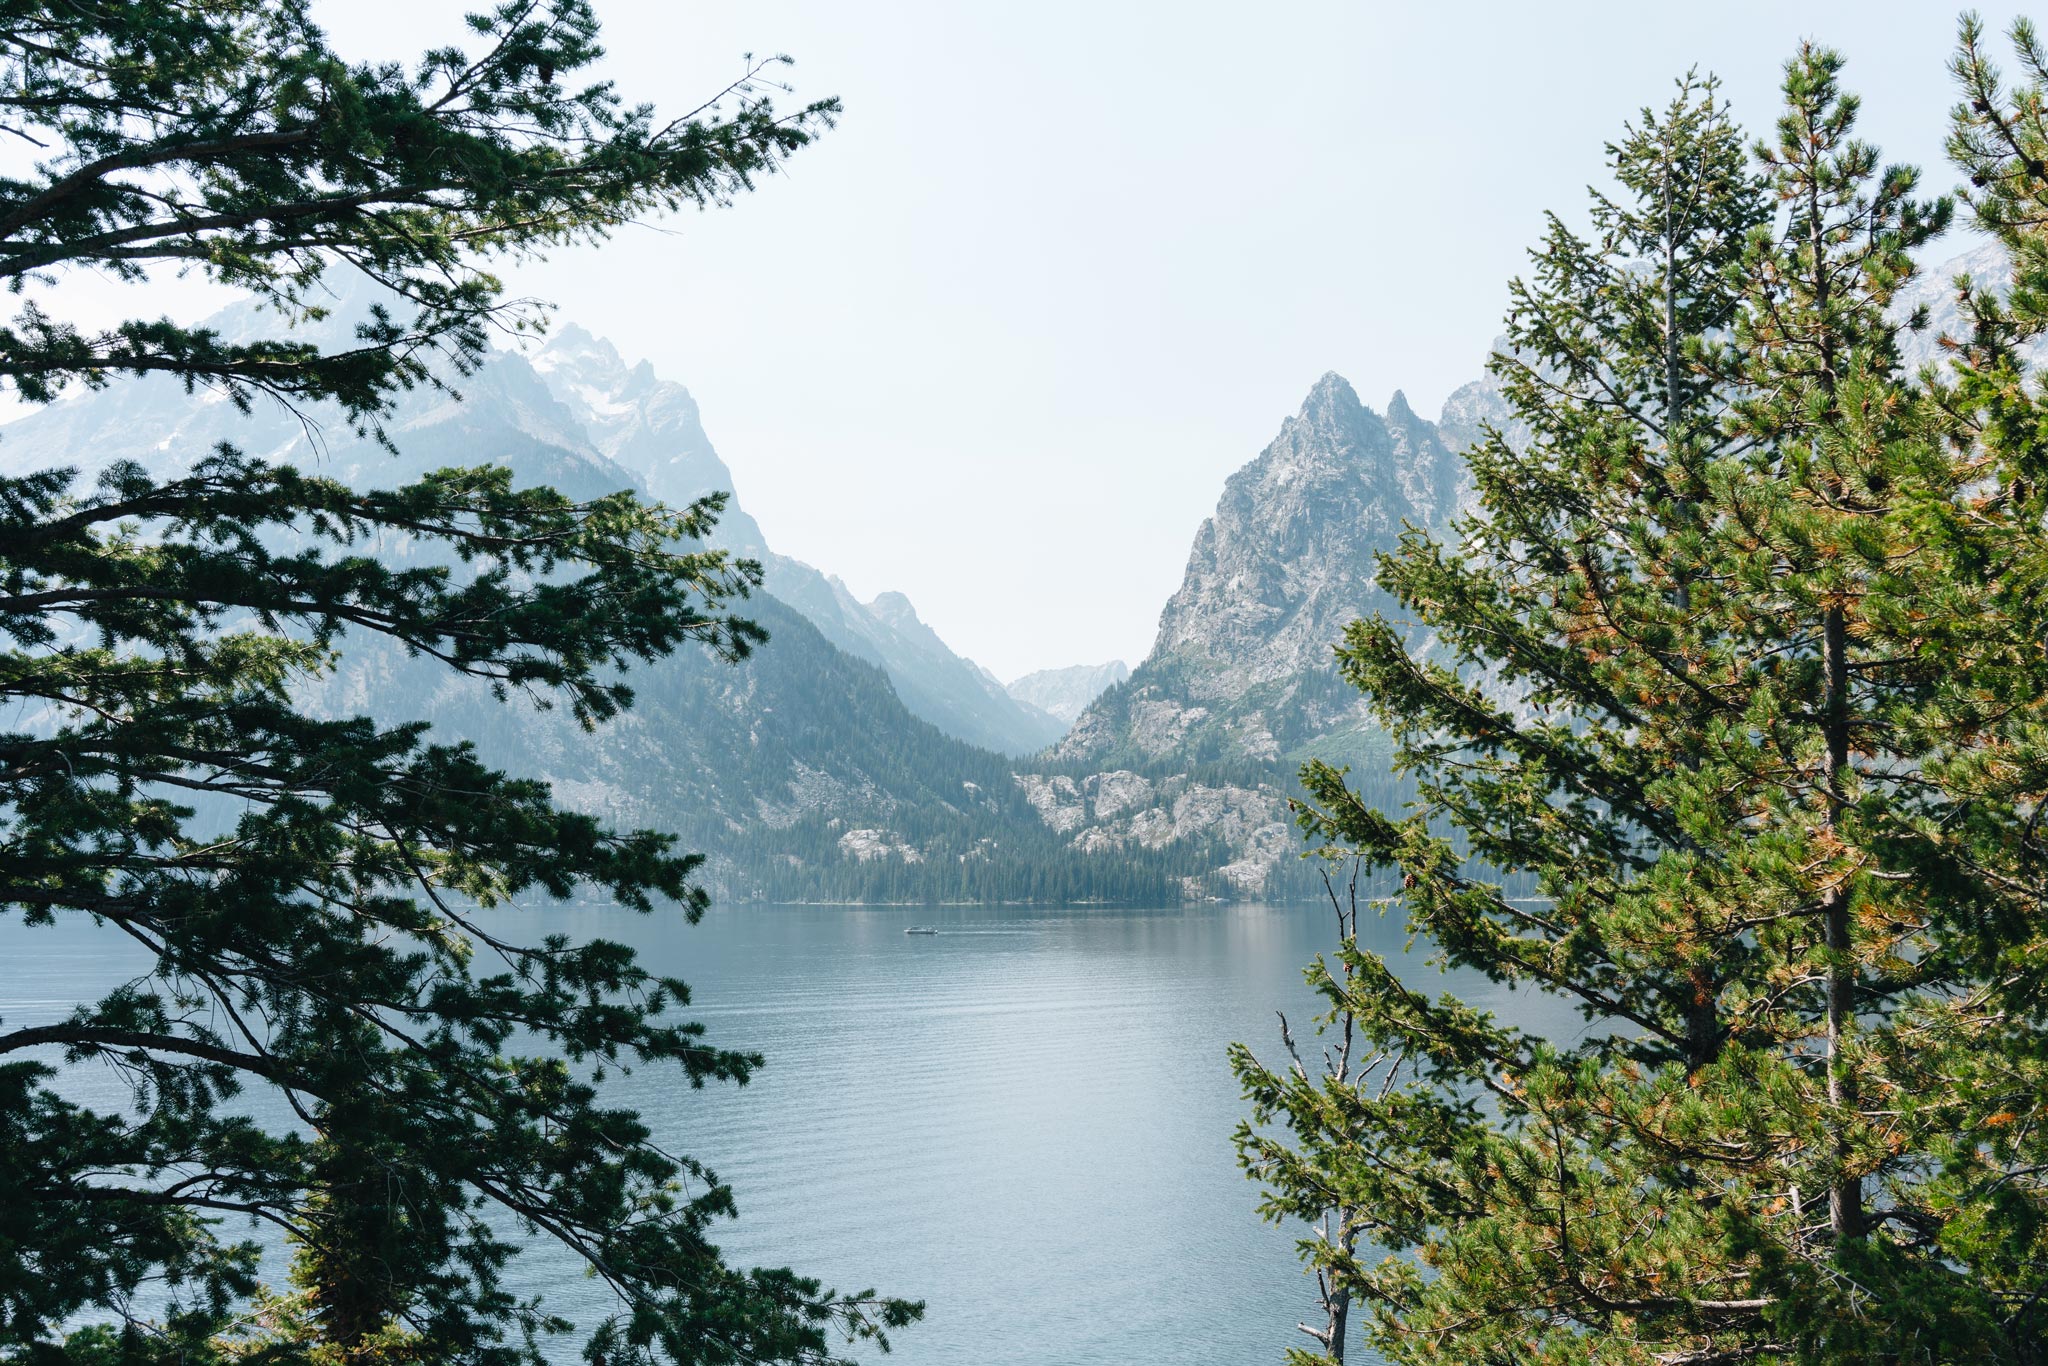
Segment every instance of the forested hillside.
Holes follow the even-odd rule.
[[[960,736],[1012,734],[1020,723],[1051,739],[1061,725],[950,652],[897,595],[862,605],[827,575],[771,552],[746,509],[729,500],[710,540],[766,560],[767,585],[740,606],[770,637],[739,665],[685,652],[633,671],[636,706],[591,737],[562,714],[500,705],[486,688],[360,632],[341,637],[338,668],[309,687],[308,703],[328,715],[369,714],[389,723],[430,720],[438,733],[469,738],[492,765],[545,778],[566,805],[619,822],[672,830],[709,857],[710,884],[725,898],[1171,902],[1186,898],[1293,897],[1316,892],[1283,803],[1292,775],[1276,764],[1238,759],[1223,768],[1151,763],[1120,769],[1003,755]],[[532,357],[495,349],[453,395],[425,388],[401,397],[387,424],[394,455],[318,407],[301,414],[261,401],[247,414],[157,377],[126,379],[0,428],[0,472],[26,471],[89,454],[89,474],[128,460],[164,478],[181,472],[188,453],[229,439],[277,459],[297,459],[363,487],[485,458],[511,468],[517,486],[547,485],[582,500],[640,486],[679,503],[732,483],[686,390],[622,361],[608,344],[571,325]],[[211,323],[225,337],[262,338],[275,321],[253,306],[237,306]],[[314,335],[342,339],[365,301],[346,293]],[[419,563],[420,543],[387,536],[377,549],[393,563]]]

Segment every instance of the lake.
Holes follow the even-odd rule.
[[[502,913],[495,919],[634,944],[652,970],[688,980],[711,1043],[763,1052],[769,1063],[747,1087],[694,1090],[660,1069],[618,1079],[610,1094],[644,1111],[663,1145],[705,1160],[734,1188],[742,1216],[719,1240],[736,1263],[792,1266],[844,1291],[868,1288],[927,1301],[926,1320],[897,1335],[889,1361],[908,1366],[1132,1366],[1279,1363],[1317,1310],[1292,1246],[1301,1231],[1263,1225],[1252,1211],[1258,1192],[1237,1170],[1229,1135],[1246,1110],[1223,1056],[1230,1040],[1248,1040],[1268,1061],[1279,1054],[1276,1007],[1303,1033],[1314,1008],[1300,970],[1334,941],[1329,907],[1252,905],[1155,909],[740,907],[713,909],[698,926],[598,905]],[[14,923],[0,931],[0,1015],[19,1025],[46,1019],[141,968],[111,933],[80,924],[27,930]],[[1511,996],[1472,973],[1446,977],[1406,955],[1399,924],[1367,920],[1362,937],[1430,993],[1448,988],[1532,1027],[1577,1033],[1578,1016],[1559,1002]],[[605,1311],[599,1284],[561,1267],[549,1297],[573,1318]],[[64,1089],[112,1097],[111,1077],[78,1075]],[[936,926],[935,936],[906,936],[909,924]]]

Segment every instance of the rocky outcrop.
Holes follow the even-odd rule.
[[[1252,899],[1266,893],[1276,868],[1299,853],[1285,799],[1274,785],[1204,784],[1184,774],[1155,779],[1131,770],[1112,770],[1084,776],[1016,773],[1013,779],[1046,826],[1067,838],[1071,848],[1089,855],[1110,855],[1133,850],[1207,850],[1211,864],[1209,875],[1219,890]]]
[[[838,838],[837,845],[841,855],[860,863],[894,858],[910,864],[922,863],[924,856],[921,851],[891,831],[880,829],[855,829],[847,831]]]
[[[1072,777],[1064,775],[1046,776],[1035,774],[1016,774],[1014,778],[1032,807],[1046,824],[1056,832],[1063,834],[1076,828],[1087,819],[1085,803],[1078,785]]]
[[[1154,794],[1154,784],[1144,776],[1127,770],[1092,775],[1086,780],[1091,809],[1098,819],[1113,818],[1126,811],[1141,808],[1149,804]]]

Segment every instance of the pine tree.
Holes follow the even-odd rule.
[[[1726,493],[1734,551],[1747,562],[1743,622],[1760,641],[1785,641],[1790,660],[1750,696],[1774,714],[1775,772],[1751,780],[1777,789],[1783,834],[1804,864],[1785,881],[1788,899],[1817,901],[1820,951],[1805,958],[1823,982],[1825,1084],[1835,1171],[1827,1191],[1829,1238],[1838,1249],[1865,1235],[1864,1186],[1873,1155],[1859,1154],[1861,1067],[1852,1038],[1866,1003],[1878,1011],[1892,984],[1864,979],[1878,946],[1858,943],[1859,930],[1875,930],[1886,957],[1915,938],[1917,887],[1895,909],[1877,876],[1874,851],[1856,847],[1874,835],[1850,827],[1890,823],[1896,796],[1879,785],[1885,764],[1918,760],[1884,733],[1928,706],[1929,660],[1885,650],[1872,618],[1905,584],[1925,578],[1911,544],[1890,521],[1904,479],[1931,481],[1911,495],[1939,494],[1947,463],[1912,426],[1919,410],[1904,384],[1891,298],[1914,269],[1910,254],[1943,227],[1948,205],[1914,202],[1915,172],[1879,164],[1875,150],[1851,137],[1859,103],[1838,88],[1839,56],[1810,48],[1789,68],[1777,138],[1756,150],[1788,215],[1782,233],[1757,240],[1743,264],[1749,296],[1738,326],[1747,392],[1730,427],[1768,455]],[[1771,1033],[1798,1038],[1796,1016],[1767,1026]]]
[[[491,906],[596,888],[639,910],[697,917],[696,859],[657,831],[619,831],[555,805],[545,784],[496,772],[424,728],[306,714],[295,691],[353,639],[377,636],[497,690],[601,724],[633,701],[621,671],[686,647],[740,657],[763,637],[731,609],[760,571],[700,546],[721,500],[672,511],[620,494],[578,502],[488,467],[440,470],[400,488],[366,491],[226,447],[191,453],[184,472],[40,470],[0,478],[0,691],[12,731],[0,735],[0,905],[28,927],[83,922],[150,955],[149,973],[61,1021],[0,1031],[0,1360],[540,1362],[542,1338],[568,1326],[511,1289],[507,1267],[536,1239],[567,1247],[618,1296],[618,1313],[584,1329],[591,1361],[825,1362],[836,1329],[868,1334],[914,1317],[915,1305],[833,1294],[791,1271],[731,1268],[710,1239],[734,1201],[710,1172],[656,1144],[636,1114],[605,1105],[598,1086],[613,1067],[659,1065],[690,1085],[745,1081],[760,1059],[712,1045],[684,1019],[685,984],[649,974],[620,944],[508,937]],[[457,382],[481,360],[488,328],[532,321],[504,303],[486,257],[592,240],[649,211],[723,203],[809,141],[836,111],[830,101],[778,114],[750,77],[698,113],[667,123],[579,75],[601,54],[585,0],[510,0],[471,20],[470,40],[404,66],[343,63],[296,0],[137,1],[0,5],[0,121],[44,156],[32,172],[0,179],[0,275],[25,299],[0,335],[0,374],[31,404],[124,375],[164,373],[242,405],[272,400],[373,431],[403,389]],[[391,297],[340,351],[294,337],[239,342],[160,318],[89,331],[55,314],[78,271],[145,284],[152,269],[192,269],[267,300],[283,323],[318,315],[327,271],[366,273]],[[59,1063],[116,1067],[139,1098],[132,1112],[92,1110],[58,1094]],[[257,1283],[256,1220],[297,1245],[299,1289],[268,1298]],[[272,1095],[299,1121],[281,1129],[248,1119],[241,1093]],[[380,537],[424,547],[404,565],[376,558]]]
[[[1723,340],[1740,306],[1733,270],[1769,206],[1713,81],[1687,78],[1662,114],[1646,113],[1608,153],[1619,194],[1594,198],[1590,241],[1553,216],[1530,282],[1516,282],[1499,380],[1531,433],[1526,448],[1498,437],[1467,455],[1485,511],[1464,526],[1468,547],[1456,557],[1412,532],[1380,578],[1458,653],[1452,662],[1412,660],[1397,625],[1380,619],[1353,627],[1340,661],[1402,743],[1399,768],[1418,773],[1421,814],[1400,824],[1384,818],[1323,765],[1304,771],[1312,824],[1332,849],[1402,866],[1410,924],[1439,943],[1447,959],[1582,997],[1603,1017],[1630,1020],[1643,1032],[1617,1066],[1681,1066],[1719,1051],[1719,976],[1736,965],[1682,857],[1661,865],[1643,857],[1645,836],[1687,850],[1652,784],[1684,759],[1701,722],[1689,693],[1661,686],[1662,725],[1647,725],[1613,618],[1646,620],[1657,651],[1647,669],[1683,672],[1708,472],[1729,450],[1720,430],[1734,390],[1734,363]],[[1435,1360],[1487,1360],[1525,1348],[1517,1311],[1541,1302],[1544,1281],[1595,1250],[1598,1210],[1575,1209],[1580,1250],[1543,1232],[1560,1187],[1580,1188],[1593,1159],[1542,1133],[1523,1137],[1534,1085],[1565,1091],[1578,1063],[1447,1000],[1433,1004],[1400,987],[1384,964],[1345,936],[1334,967],[1319,963],[1309,977],[1371,1057],[1344,1088],[1274,1076],[1242,1048],[1233,1059],[1261,1122],[1287,1114],[1300,1151],[1249,1130],[1239,1139],[1247,1170],[1273,1188],[1276,1214],[1322,1190],[1342,1190],[1365,1241],[1422,1253],[1436,1267],[1467,1256],[1476,1306],[1453,1294],[1466,1273],[1425,1284],[1405,1261],[1370,1269],[1355,1257],[1305,1246],[1376,1315],[1378,1333],[1434,1343]],[[1498,869],[1534,872],[1551,906],[1539,913],[1464,875],[1461,846]],[[1658,927],[1673,917],[1689,924],[1690,943],[1672,944]],[[1473,1091],[1506,1111],[1498,1128]],[[1518,691],[1526,719],[1497,698]],[[1449,1334],[1471,1316],[1492,1326]]]
[[[1553,224],[1529,284],[1517,286],[1499,378],[1527,435],[1493,437],[1471,457],[1481,504],[1452,550],[1411,534],[1381,576],[1440,651],[1417,657],[1396,622],[1360,622],[1339,653],[1419,778],[1420,801],[1405,819],[1372,811],[1328,768],[1311,768],[1305,825],[1334,851],[1400,868],[1408,924],[1451,964],[1578,1001],[1589,1021],[1581,1038],[1542,1038],[1405,985],[1353,940],[1311,977],[1375,1063],[1346,1087],[1275,1074],[1237,1051],[1256,1117],[1293,1131],[1243,1135],[1245,1161],[1282,1213],[1306,1213],[1336,1192],[1385,1261],[1304,1246],[1370,1310],[1373,1342],[1392,1360],[1422,1362],[2035,1361],[2041,1339],[2038,1187],[2013,1139],[2039,1107],[2015,1101],[2038,1074],[2040,859],[2029,822],[2039,790],[2041,638],[2011,603],[2041,561],[2041,514],[1988,492],[2025,458],[1995,451],[1979,412],[1992,393],[2020,394],[2009,357],[1981,340],[1956,379],[1923,385],[1905,373],[1893,301],[1950,210],[1852,136],[1858,105],[1839,89],[1839,57],[1808,46],[1786,67],[1786,112],[1748,173],[1724,110],[1690,96],[1612,149],[1625,209],[1597,202],[1590,244]],[[1708,202],[1674,185],[1717,186],[1721,208],[1681,222],[1661,206]],[[1541,897],[1516,902],[1488,878],[1533,873]],[[2038,152],[2005,152],[1985,174],[2010,176]],[[2005,1078],[1994,1103],[1979,1076]]]

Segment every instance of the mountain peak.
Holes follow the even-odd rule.
[[[879,619],[894,624],[920,621],[910,599],[900,591],[886,591],[879,594],[866,605],[869,611]]]
[[[553,333],[531,360],[535,368],[545,373],[559,369],[573,370],[587,383],[600,377],[611,378],[624,374],[625,362],[611,342],[590,332],[578,323],[569,322]]]
[[[1123,763],[1212,758],[1278,760],[1311,740],[1356,733],[1367,721],[1361,701],[1337,674],[1331,649],[1354,620],[1397,607],[1378,584],[1378,554],[1396,547],[1406,526],[1438,527],[1457,509],[1459,465],[1432,424],[1414,414],[1404,393],[1395,392],[1384,417],[1362,404],[1351,384],[1333,371],[1318,379],[1304,403],[1260,454],[1229,477],[1215,511],[1196,533],[1181,586],[1164,607],[1152,652],[1125,684],[1092,698],[1056,751],[1061,758]]]
[[[1350,416],[1363,407],[1352,385],[1334,370],[1326,373],[1315,383],[1301,406],[1300,417],[1309,420],[1332,416]]]

